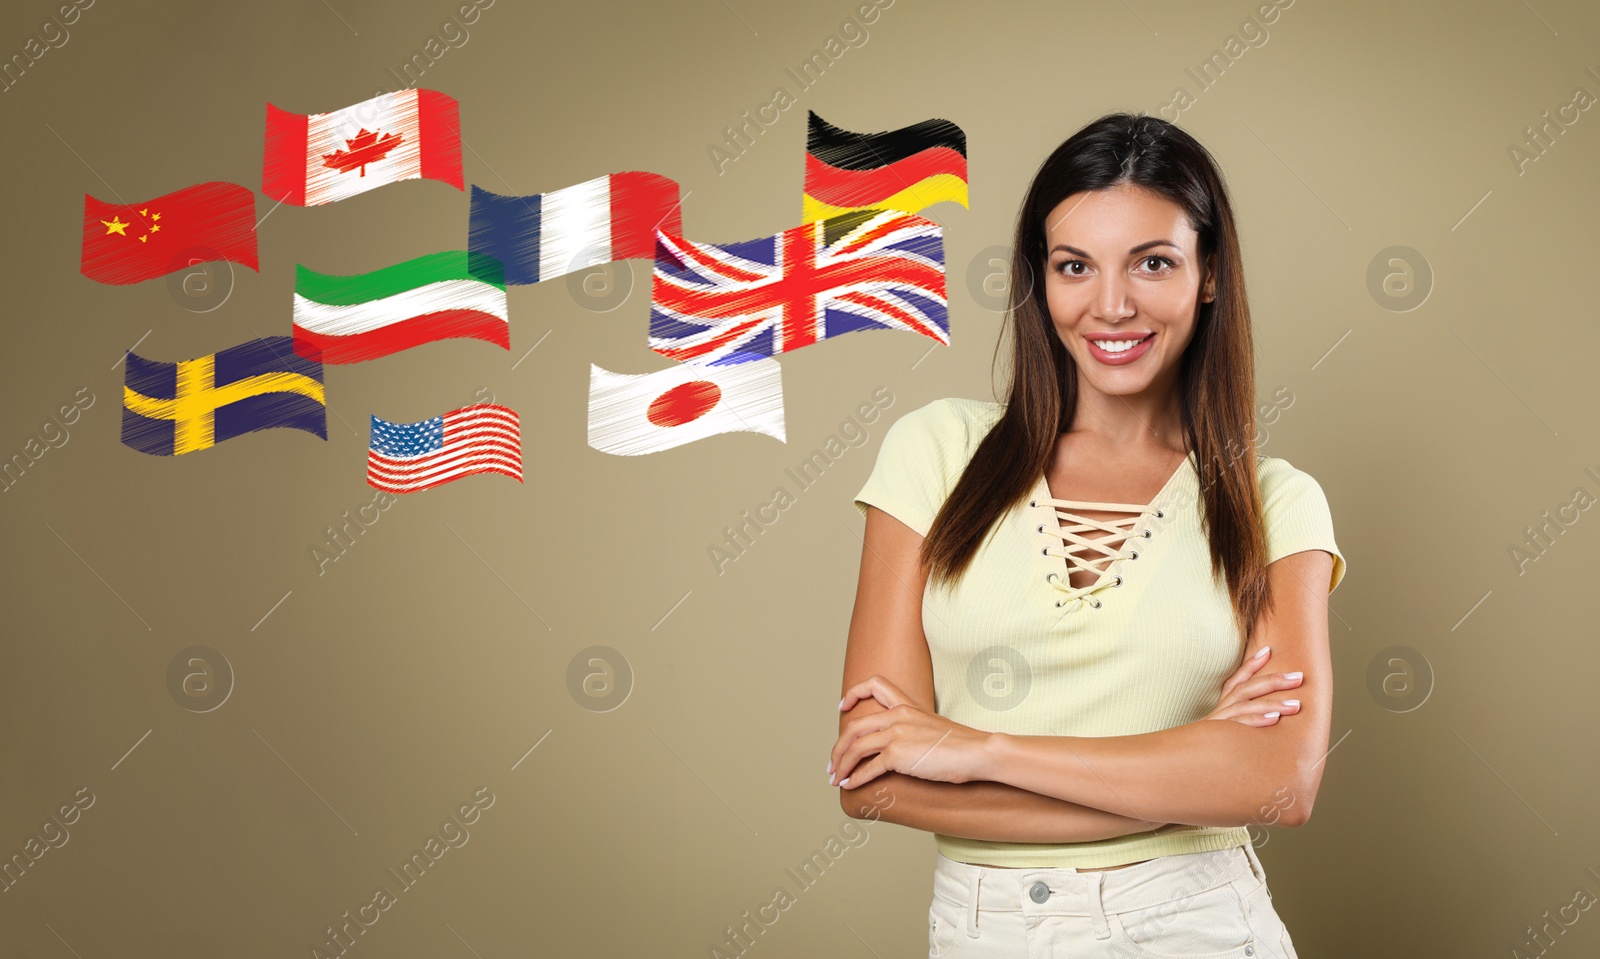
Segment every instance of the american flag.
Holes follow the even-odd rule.
[[[903,329],[949,344],[949,328],[941,227],[935,222],[910,213],[887,209],[866,209],[804,224],[770,237],[726,245],[691,242],[658,229],[649,346],[658,353],[677,361],[708,365],[730,365],[791,351],[832,336],[864,329]]]
[[[368,485],[390,493],[407,493],[431,488],[474,473],[499,473],[522,481],[519,420],[516,411],[497,404],[475,404],[414,424],[392,423],[372,415],[367,474]]]

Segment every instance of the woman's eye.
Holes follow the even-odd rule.
[[[1138,261],[1151,272],[1159,272],[1166,268],[1172,268],[1175,264],[1171,259],[1158,255],[1152,255]],[[1081,276],[1085,273],[1075,268],[1088,266],[1084,261],[1075,259],[1060,261],[1055,267],[1055,271],[1060,274],[1071,276]]]

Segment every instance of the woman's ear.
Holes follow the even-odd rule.
[[[1213,302],[1216,294],[1215,288],[1216,282],[1215,257],[1213,256],[1206,261],[1206,269],[1200,298],[1202,302]]]

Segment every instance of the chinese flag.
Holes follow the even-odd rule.
[[[197,184],[143,203],[123,205],[108,204],[86,193],[81,264],[81,272],[88,278],[107,284],[130,284],[165,275],[202,262],[222,260],[239,263],[259,272],[255,220],[255,198],[251,190],[235,183],[215,181]]]

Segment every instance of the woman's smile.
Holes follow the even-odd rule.
[[[1152,333],[1118,333],[1086,334],[1085,339],[1089,345],[1089,352],[1092,357],[1105,365],[1114,366],[1126,365],[1134,362],[1150,350],[1157,334]]]

